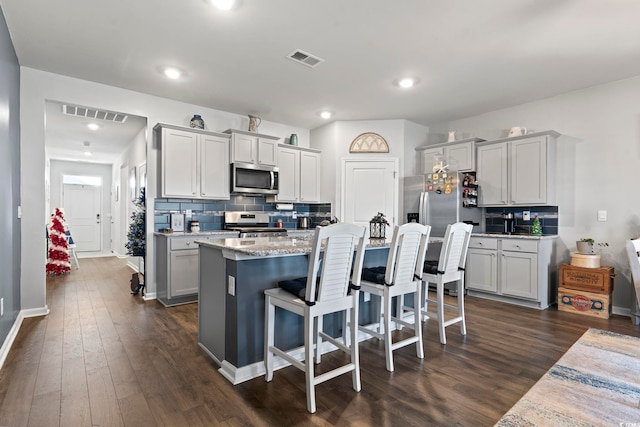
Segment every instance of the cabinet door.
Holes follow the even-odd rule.
[[[172,297],[194,294],[198,292],[199,276],[199,252],[197,248],[194,250],[187,250],[171,251],[170,260],[171,263],[170,268],[169,296]]]
[[[500,143],[478,147],[477,152],[477,176],[479,187],[479,206],[497,206],[508,204],[507,179],[507,147],[506,143]]]
[[[433,172],[434,158],[440,156],[444,156],[444,150],[441,146],[440,148],[426,149],[421,151],[421,157],[422,173],[427,174]]]
[[[300,202],[307,203],[320,201],[320,154],[311,152],[302,151],[300,154]]]
[[[162,197],[195,197],[197,194],[197,134],[184,131],[164,128],[162,131],[162,146],[161,150],[162,162]]]
[[[284,147],[279,147],[278,152],[279,184],[279,192],[276,198],[277,201],[286,202],[297,202],[299,197],[300,171],[300,151],[295,149]]]
[[[275,166],[277,165],[278,145],[277,140],[268,139],[264,138],[258,138],[258,164],[264,165]]]
[[[475,171],[475,144],[472,142],[465,142],[467,143],[462,143],[444,147],[444,156],[448,161],[452,169],[460,171]]]
[[[539,204],[543,204],[547,202],[547,151],[548,147],[547,140],[545,136],[530,138],[511,142],[510,160],[511,178],[510,182],[511,198],[511,203],[524,205]]]
[[[500,277],[501,289],[501,293],[504,295],[530,299],[537,299],[538,295],[537,254],[507,251],[503,251],[501,261],[501,273]]]
[[[221,137],[204,135],[199,135],[200,139],[199,153],[200,159],[200,198],[209,199],[230,199],[230,180],[229,182],[230,168],[228,163],[229,153],[229,140]]]
[[[492,292],[498,292],[498,286],[497,251],[493,250],[477,249],[469,248],[465,271],[465,284],[466,288],[476,290]]]
[[[255,136],[233,133],[232,136],[231,162],[255,163],[257,160],[257,151],[258,147],[257,144],[258,138]]]

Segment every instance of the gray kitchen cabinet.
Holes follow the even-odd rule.
[[[467,139],[439,144],[419,147],[415,150],[420,152],[420,156],[422,168],[422,173],[433,173],[432,165],[434,157],[439,156],[444,157],[452,170],[463,171],[476,171],[476,149],[475,144],[485,140],[478,138],[469,138]]]
[[[554,131],[546,131],[532,134],[484,142],[477,144],[477,177],[480,187],[478,205],[483,206],[551,205],[555,203],[555,140],[559,134]]]
[[[280,138],[251,132],[232,129],[228,129],[223,132],[231,134],[231,154],[230,159],[231,163],[246,163],[273,166],[277,166],[277,159],[278,141]]]
[[[197,240],[209,240],[219,238],[225,238],[238,237],[238,233],[223,232],[219,233],[209,233],[202,234],[181,233],[176,235],[159,233],[155,234],[156,265],[157,297],[165,306],[169,306],[197,300],[199,281],[199,254]]]
[[[482,291],[498,293],[498,262],[497,239],[478,239],[476,238],[471,240],[467,255],[465,284],[468,289],[476,289]]]
[[[469,295],[476,296],[542,309],[546,308],[555,301],[556,288],[551,276],[551,259],[554,237],[530,238],[505,237],[501,238],[481,237],[471,237],[465,272],[465,282]]]
[[[270,201],[282,202],[305,203],[312,203],[320,201],[320,151],[306,148],[284,145],[279,145],[278,150],[279,186],[279,191],[278,195],[269,198]]]
[[[160,169],[160,193],[162,197],[168,197],[221,200],[230,198],[229,185],[229,169],[227,160],[229,155],[229,135],[181,127],[159,123],[154,128],[155,137],[160,149],[161,164]]]

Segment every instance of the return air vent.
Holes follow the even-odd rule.
[[[316,67],[319,64],[325,60],[301,50],[297,50],[286,56],[290,59],[294,61],[309,67],[312,68]]]
[[[124,114],[102,110],[95,109],[84,107],[68,105],[63,105],[62,110],[64,114],[73,116],[90,118],[114,122],[119,123],[123,123],[127,120],[128,116]]]

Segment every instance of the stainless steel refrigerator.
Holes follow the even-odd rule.
[[[455,171],[447,171],[443,173],[436,173],[404,177],[404,206],[405,222],[418,222],[422,224],[431,226],[431,236],[443,238],[448,224],[462,221],[474,223],[474,228],[479,227],[482,220],[482,212],[480,208],[467,208],[462,206],[460,174]]]

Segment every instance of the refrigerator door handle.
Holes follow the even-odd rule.
[[[426,216],[427,212],[426,205],[427,201],[428,193],[424,192],[421,192],[420,196],[419,209],[419,220],[420,224],[424,225],[428,225]]]

